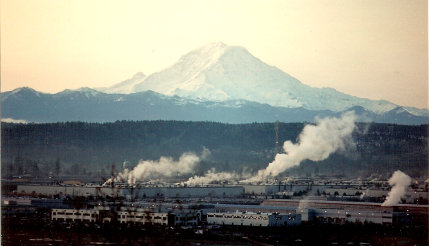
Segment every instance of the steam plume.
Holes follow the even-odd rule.
[[[280,153],[276,155],[274,161],[270,163],[266,169],[260,170],[256,176],[242,182],[256,182],[261,181],[270,176],[276,176],[290,168],[297,166],[304,160],[308,159],[314,161],[320,161],[329,157],[329,155],[339,150],[345,150],[348,143],[351,143],[351,135],[355,127],[356,116],[353,111],[345,112],[340,118],[326,118],[318,120],[316,125],[306,125],[300,134],[298,139],[298,143],[294,144],[290,141],[284,142],[283,148],[286,153]]]
[[[126,181],[128,184],[132,185],[136,183],[136,181],[142,181],[144,180],[162,177],[172,177],[176,175],[182,175],[192,173],[196,165],[201,159],[205,159],[210,153],[209,149],[204,148],[201,156],[198,156],[193,153],[185,153],[180,156],[179,160],[175,161],[170,157],[161,157],[158,161],[148,160],[141,160],[135,168],[130,171],[127,167],[122,173],[118,173],[117,177],[109,179],[105,183],[105,185],[109,184],[113,182],[122,182]]]
[[[223,182],[227,181],[229,182],[238,181],[242,179],[250,176],[250,174],[244,172],[240,174],[235,172],[215,172],[217,171],[213,168],[207,172],[204,176],[195,176],[188,179],[187,181],[183,182],[183,184],[189,185],[191,186],[204,184],[208,184],[218,182]]]
[[[398,204],[401,198],[402,197],[403,197],[406,192],[407,188],[411,183],[411,178],[406,174],[399,170],[398,170],[393,173],[392,177],[388,180],[389,183],[392,187],[391,191],[388,193],[388,197],[386,199],[382,204],[382,206],[390,206]]]

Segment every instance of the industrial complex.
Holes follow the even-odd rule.
[[[104,223],[111,222],[139,224],[152,224],[174,226],[178,225],[193,226],[205,224],[244,226],[290,226],[313,221],[335,224],[353,223],[394,224],[426,223],[428,217],[427,192],[427,184],[417,185],[409,188],[403,197],[401,203],[385,207],[382,202],[388,194],[388,185],[381,183],[340,181],[336,180],[328,182],[300,180],[274,184],[244,184],[191,186],[163,185],[129,186],[125,185],[105,186],[93,184],[46,184],[17,184],[12,196],[2,198],[5,211],[13,211],[13,207],[40,207],[51,208],[51,220],[99,222]],[[62,201],[71,200],[79,196],[87,201],[81,209],[77,209]],[[106,200],[103,204],[97,204],[98,199]],[[123,205],[119,206],[114,202],[119,200]]]

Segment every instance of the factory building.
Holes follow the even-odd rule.
[[[286,202],[283,205],[278,203],[273,206],[268,202],[273,200],[268,200],[259,205],[248,205],[226,204],[215,204],[215,212],[221,212],[225,213],[232,212],[243,212],[266,213],[277,213],[291,215],[299,215],[302,221],[311,221],[315,220],[328,223],[344,223],[348,222],[352,223],[367,222],[381,224],[392,223],[392,209],[387,207],[382,210],[371,207],[357,208],[341,206],[335,207],[335,205],[325,201],[317,201],[301,202],[294,200],[278,200],[281,201],[291,201],[290,203]],[[318,205],[306,206],[307,204],[317,202]],[[321,206],[320,203],[324,204],[328,204],[328,206]]]
[[[303,221],[310,221],[315,220],[328,223],[345,223],[347,222],[356,223],[363,222],[381,224],[392,224],[393,212],[392,207],[384,207],[377,203],[346,202],[309,200],[302,201],[294,200],[285,200],[273,199],[271,200],[265,200],[261,205],[272,206],[283,206],[291,208],[296,208],[297,212],[298,213],[302,214]]]
[[[427,224],[429,207],[428,205],[400,204],[393,206],[381,206],[381,203],[346,202],[332,201],[323,201],[305,200],[305,201],[281,199],[272,199],[270,200],[266,200],[260,205],[265,206],[270,206],[292,208],[296,208],[297,213],[301,213],[303,221],[309,221],[316,220],[328,223],[344,223],[348,222],[355,223],[397,224],[412,223]]]
[[[158,213],[142,210],[138,210],[136,211],[122,211],[118,212],[118,219],[119,223],[144,224],[151,224],[168,225],[169,214],[167,213]]]
[[[51,214],[51,219],[55,221],[59,221],[76,222],[76,221],[83,222],[95,222],[100,220],[100,210],[96,209],[52,209]]]
[[[121,223],[139,224],[144,225],[155,225],[172,226],[193,226],[197,225],[200,221],[201,215],[199,212],[185,211],[172,213],[170,212],[153,212],[149,210],[145,209],[138,209],[134,211],[127,211],[127,209],[123,209],[122,211],[118,212],[118,222]]]
[[[254,205],[232,204],[214,204],[214,212],[222,213],[225,212],[244,212],[265,213],[272,213],[291,214],[295,214],[297,213],[296,208],[291,207],[277,206],[268,206]]]
[[[332,196],[336,195],[343,196],[359,196],[379,198],[383,197],[387,197],[390,190],[372,189],[347,188],[328,188],[323,191],[328,195]],[[420,191],[416,190],[408,189],[406,193],[404,194],[403,199],[407,202],[413,203],[414,202],[419,199],[428,197],[428,192],[426,191]]]
[[[202,186],[200,187],[147,187],[127,188],[123,188],[123,195],[127,198],[135,198],[133,199],[152,197],[164,197],[187,198],[204,198],[208,197],[213,198],[222,198],[239,197],[244,194],[244,188],[241,186]]]
[[[297,225],[301,223],[301,218],[299,214],[291,214],[265,213],[261,213],[245,212],[241,213],[237,212],[235,213],[207,213],[207,223],[215,225],[226,225],[249,226],[265,226],[263,227],[272,226],[284,226]]]
[[[30,194],[40,194],[50,196],[58,195],[69,196],[80,196],[87,197],[91,196],[96,197],[124,197],[128,199],[134,199],[156,197],[192,198],[204,198],[208,197],[213,198],[222,198],[239,197],[244,194],[244,188],[241,186],[215,186],[193,187],[118,187],[96,186],[61,185],[17,185],[17,193]]]
[[[96,197],[100,197],[98,196],[104,197],[108,196],[113,197],[121,197],[123,196],[121,188],[116,188],[96,186],[89,186],[67,185],[17,185],[17,193],[32,194],[40,194],[48,196],[60,195],[67,196],[80,196],[87,197],[91,196]]]
[[[275,185],[270,185],[266,184],[268,185],[243,185],[244,189],[244,193],[248,195],[255,195],[259,196],[272,195],[280,193],[286,193],[291,194],[301,192],[303,192],[311,189],[310,185],[303,184],[301,185],[281,184]]]
[[[310,195],[318,195],[325,194],[328,196],[351,196],[362,195],[366,197],[386,197],[389,190],[363,189],[359,187],[349,187],[347,188],[343,185],[338,185],[300,184],[257,185],[205,186],[180,187],[174,186],[139,186],[135,187],[123,186],[117,186],[113,187],[105,186],[81,185],[18,185],[16,192],[26,194],[40,194],[49,196],[60,195],[66,196],[103,197],[123,197],[129,199],[136,199],[158,197],[189,198],[231,198],[242,197],[243,195],[252,196],[279,196],[283,195],[290,196],[305,194]],[[428,197],[428,191],[415,191],[410,188],[404,196],[405,201],[412,203],[420,199]]]
[[[165,211],[155,212],[149,209],[137,209],[128,207],[124,207],[119,211],[114,211],[107,207],[96,207],[92,209],[51,209],[51,219],[55,221],[78,222],[100,222],[104,223],[109,222],[118,222],[123,224],[146,225],[180,226],[197,226],[201,221],[201,211],[193,211],[189,210],[169,212]]]

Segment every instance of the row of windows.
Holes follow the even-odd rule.
[[[121,215],[122,220],[123,219],[128,218],[132,219],[134,218],[138,219],[142,219],[145,217],[143,216],[124,215]],[[164,220],[168,219],[166,217],[154,216],[155,217],[147,216],[146,215],[145,219],[150,220],[160,220],[160,219]]]
[[[212,218],[214,217],[219,218],[226,218],[243,219],[253,219],[264,220],[268,220],[268,217],[262,216],[243,215],[223,215],[215,214],[217,215],[208,214],[207,217]]]
[[[52,220],[57,220],[62,221],[60,220],[67,221],[73,221],[78,220],[83,221],[87,221],[92,222],[90,221],[94,221],[96,220],[89,219],[83,218],[85,219],[79,219],[63,218],[55,218]]]
[[[53,212],[53,215],[64,215],[73,216],[71,215],[79,216],[83,215],[84,216],[89,216],[93,217],[97,216],[95,214],[83,213],[77,212],[73,213],[67,212]]]

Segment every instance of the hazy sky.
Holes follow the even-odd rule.
[[[109,86],[126,79],[138,72],[149,74],[170,66],[184,54],[208,43],[221,41],[227,44],[244,46],[254,55],[270,65],[276,66],[308,85],[319,87],[331,87],[352,95],[374,99],[385,99],[401,105],[428,107],[428,49],[427,0],[357,0],[351,1],[337,0],[292,1],[247,0],[145,1],[117,0],[113,1],[101,0],[1,0],[1,90],[5,92],[25,85],[44,92],[56,92],[69,88]]]

